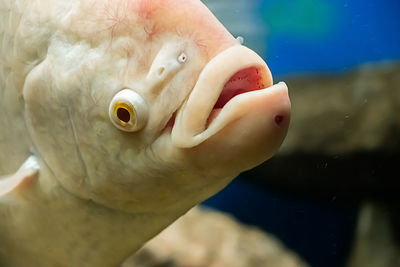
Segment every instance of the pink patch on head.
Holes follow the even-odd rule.
[[[136,11],[138,16],[144,19],[150,19],[153,12],[153,6],[152,1],[146,0],[138,0],[137,3]]]

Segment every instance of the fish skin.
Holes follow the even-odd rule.
[[[239,173],[266,160],[276,152],[285,137],[289,121],[290,105],[286,85],[280,83],[272,87],[272,77],[264,61],[250,50],[239,45],[237,41],[199,0],[104,0],[90,1],[34,0],[0,0],[0,176],[9,175],[7,179],[16,179],[12,190],[3,190],[0,196],[0,266],[116,266],[144,243],[193,206],[219,191]],[[108,108],[113,97],[126,87],[141,96],[148,107],[144,128],[135,132],[123,132],[110,122]],[[206,119],[224,84],[235,72],[253,65],[261,70],[267,89],[239,95],[228,103],[206,130]],[[32,154],[40,170],[27,182],[21,182],[21,172],[17,171]],[[284,117],[284,122],[278,125],[274,120],[278,115]],[[213,72],[216,80],[208,79]],[[175,113],[175,123],[169,124]]]

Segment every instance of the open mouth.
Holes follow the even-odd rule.
[[[248,67],[238,71],[233,75],[229,79],[225,84],[208,118],[207,117],[206,128],[207,128],[220,112],[225,105],[233,98],[238,95],[257,90],[265,89],[268,86],[263,79],[261,73],[263,70],[258,67],[252,66],[253,67]]]
[[[213,109],[223,108],[228,101],[237,95],[248,92],[256,90],[264,89],[266,86],[262,80],[261,76],[259,74],[260,70],[256,67],[250,67],[239,71],[232,76],[224,86],[218,99]]]
[[[286,85],[282,84],[273,85],[272,76],[264,60],[251,50],[243,46],[238,45],[227,49],[219,54],[208,63],[201,72],[195,85],[187,99],[180,109],[177,111],[175,121],[171,120],[174,124],[172,130],[172,138],[174,143],[180,147],[192,147],[197,145],[209,138],[236,120],[244,116],[254,109],[253,103],[258,103],[258,107],[262,106],[265,100],[271,95],[275,94],[279,91],[286,92],[287,98],[287,89]]]

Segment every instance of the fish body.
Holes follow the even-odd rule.
[[[199,0],[105,0],[89,1],[35,0],[0,0],[0,175],[4,176],[0,181],[0,266],[116,266],[148,240],[192,207],[220,190],[239,173],[255,166],[271,157],[277,150],[285,137],[290,118],[290,104],[285,83],[272,84],[272,76],[265,62],[255,53],[238,42]]]

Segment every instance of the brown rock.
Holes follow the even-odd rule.
[[[392,218],[393,211],[385,205],[381,205],[376,203],[365,203],[360,212],[359,220],[357,230],[351,255],[349,262],[348,267],[396,267],[400,266],[400,247],[393,233],[397,230]]]
[[[392,173],[397,173],[400,160],[400,62],[365,65],[347,72],[327,75],[310,75],[285,79],[289,86],[293,112],[289,131],[279,154],[267,162],[248,172],[247,176],[273,190],[274,188],[308,198],[322,198],[327,201],[344,197],[353,201],[368,198],[390,201],[397,199],[398,191],[398,177]]]
[[[395,267],[400,266],[400,209],[398,203],[399,186],[398,175],[398,166],[400,162],[400,63],[371,64],[359,67],[349,72],[325,75],[311,75],[288,79],[292,105],[292,118],[289,132],[279,155],[270,161],[248,172],[247,176],[266,186],[271,190],[275,189],[291,194],[296,194],[304,198],[311,198],[328,202],[339,202],[344,205],[351,203],[360,203],[361,210],[351,253],[349,259],[349,267]]]
[[[344,74],[315,75],[289,79],[288,82],[293,111],[290,129],[281,151],[285,154],[296,152],[303,152],[334,155],[362,150],[391,150],[395,147],[400,148],[400,64],[378,64],[365,65]]]

